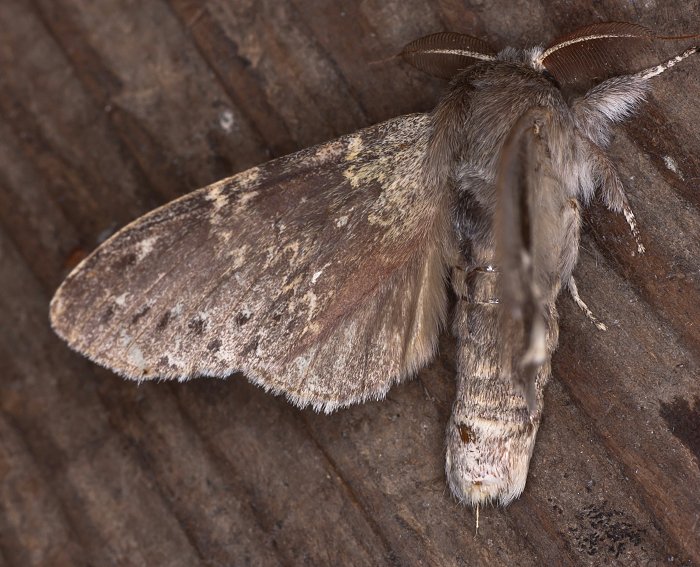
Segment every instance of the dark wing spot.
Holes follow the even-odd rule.
[[[222,344],[221,340],[217,338],[212,340],[207,344],[207,349],[212,352],[217,352],[220,348]]]
[[[257,349],[258,346],[260,341],[260,336],[256,335],[252,341],[246,345],[242,351],[241,352],[241,356],[246,356]]]
[[[171,318],[171,313],[170,311],[166,311],[161,317],[157,325],[156,330],[161,331],[165,329],[169,323]]]
[[[131,320],[131,324],[135,324],[142,318],[150,311],[151,307],[147,305],[145,305],[135,314],[134,315]]]
[[[197,316],[191,319],[188,324],[188,328],[196,335],[201,335],[204,331],[206,326],[206,322],[201,318]]]
[[[251,314],[249,313],[238,313],[235,318],[236,323],[240,326],[242,326],[251,318]]]
[[[102,324],[106,324],[111,320],[115,313],[115,310],[113,305],[108,305],[104,312],[103,313],[100,318],[100,323]]]
[[[121,257],[115,261],[113,265],[113,269],[117,271],[123,271],[132,266],[136,263],[137,259],[137,255],[133,252]]]

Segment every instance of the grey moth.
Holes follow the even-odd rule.
[[[406,115],[267,163],[188,194],[137,219],[102,244],[67,277],[50,303],[52,328],[76,351],[125,377],[139,381],[158,378],[184,380],[201,376],[226,377],[238,372],[270,392],[284,395],[295,405],[327,412],[366,400],[383,398],[392,386],[411,377],[433,358],[440,329],[450,325],[458,340],[457,395],[447,428],[446,475],[451,491],[461,502],[476,506],[491,500],[505,505],[522,493],[543,409],[543,389],[550,376],[550,360],[558,339],[556,299],[564,287],[590,316],[578,294],[572,273],[577,260],[582,207],[598,192],[606,206],[625,215],[643,252],[621,181],[606,151],[614,124],[629,118],[644,101],[652,78],[699,50],[694,47],[656,67],[608,78],[577,97],[565,96],[566,87],[597,72],[597,65],[618,62],[623,48],[664,39],[635,24],[603,23],[585,27],[541,48],[495,50],[472,36],[444,32],[419,39],[405,47],[403,57],[422,70],[452,79],[447,93],[432,113]],[[450,310],[449,288],[457,300]]]

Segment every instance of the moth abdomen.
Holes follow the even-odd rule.
[[[501,311],[503,307],[497,297],[499,270],[488,260],[490,253],[477,267],[463,272],[463,282],[453,282],[454,288],[468,289],[469,299],[457,303],[454,324],[459,341],[457,396],[447,428],[446,475],[453,494],[461,501],[474,506],[492,500],[505,505],[521,493],[525,485],[529,465],[543,409],[543,389],[550,376],[549,359],[557,341],[558,329],[555,310],[547,317],[546,361],[537,369],[535,406],[533,411],[502,364]]]
[[[502,419],[491,420],[477,416],[475,411],[456,404],[453,408],[453,415],[447,428],[446,475],[451,491],[460,502],[473,506],[493,501],[502,505],[506,505],[521,494],[526,484],[529,462],[534,448],[539,421],[509,421]]]

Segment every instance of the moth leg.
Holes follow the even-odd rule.
[[[567,286],[571,296],[576,304],[595,325],[599,330],[603,331],[607,330],[606,325],[598,320],[587,305],[580,297],[574,277],[572,275],[569,279]]]
[[[644,89],[642,83],[670,69],[683,60],[700,51],[700,47],[694,46],[658,65],[643,70],[627,77],[621,77],[606,81],[593,90],[582,99],[575,112],[582,117],[594,107],[608,115],[613,121],[623,118],[642,100]],[[634,214],[625,195],[623,186],[613,164],[601,150],[587,135],[585,140],[603,191],[602,196],[607,207],[614,211],[623,213],[637,244],[638,253],[645,253],[645,248],[641,241]],[[607,135],[593,137],[600,137],[602,141],[606,141]],[[590,127],[586,129],[590,133]],[[599,128],[600,133],[604,130]]]
[[[613,165],[600,148],[608,145],[610,138],[610,126],[631,116],[645,98],[649,88],[648,80],[664,72],[683,60],[700,51],[700,47],[693,46],[682,53],[660,64],[630,75],[611,78],[599,84],[573,103],[572,108],[584,142],[584,151],[591,160],[596,177],[602,188],[602,198],[607,207],[614,211],[623,213],[637,244],[638,253],[644,253],[645,248],[641,241],[634,214],[625,195],[623,187]]]
[[[645,248],[641,241],[640,234],[637,227],[636,223],[636,219],[632,210],[629,204],[625,198],[625,203],[623,204],[622,211],[624,215],[633,236],[637,244],[637,250],[639,254],[643,254],[645,252]]]
[[[696,46],[693,46],[682,53],[656,66],[645,69],[634,75],[643,79],[648,79],[656,76],[671,68],[681,61],[694,54],[700,52],[700,47]]]
[[[606,80],[592,88],[585,95],[573,101],[572,108],[579,127],[584,132],[585,136],[601,146],[606,147],[610,141],[610,128],[613,123],[618,123],[627,119],[636,111],[646,98],[649,88],[649,80],[671,68],[684,59],[700,51],[700,47],[694,46],[665,62],[633,74],[614,77]]]
[[[645,251],[637,225],[635,216],[631,208],[615,166],[598,146],[589,140],[584,140],[588,156],[593,164],[594,173],[601,187],[601,196],[606,207],[614,212],[621,212],[624,216],[637,245],[637,252],[642,255]]]

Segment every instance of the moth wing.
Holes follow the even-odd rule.
[[[531,409],[535,407],[535,380],[540,366],[547,360],[546,327],[547,310],[555,301],[562,273],[566,270],[562,263],[563,247],[567,245],[571,222],[566,210],[572,207],[553,165],[548,141],[552,133],[553,115],[547,108],[535,107],[526,112],[516,123],[505,140],[498,169],[496,191],[495,231],[498,262],[501,273],[499,280],[499,296],[501,304],[502,367],[524,394]]]
[[[431,359],[446,311],[445,266],[451,240],[448,199],[442,190],[423,181],[422,164],[428,138],[429,116],[410,114],[268,163],[186,195],[132,222],[103,244],[68,276],[51,301],[51,320],[55,330],[74,349],[122,375],[139,380],[152,378],[185,379],[202,375],[223,377],[239,371],[266,389],[285,394],[294,403],[328,411],[355,402],[384,396],[391,385],[416,371]]]

